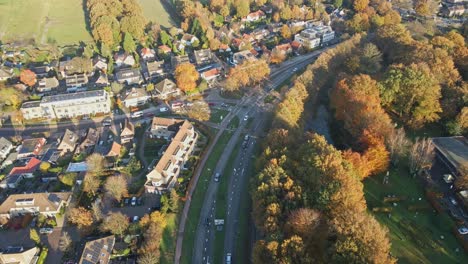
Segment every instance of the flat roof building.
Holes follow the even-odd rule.
[[[468,170],[468,141],[465,137],[461,136],[456,136],[454,137],[442,137],[432,138],[432,141],[436,150],[436,154],[439,159],[446,165],[453,175],[459,175],[463,171]]]

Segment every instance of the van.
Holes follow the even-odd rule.
[[[143,112],[141,111],[138,111],[134,112],[131,114],[131,118],[138,118],[143,116]]]

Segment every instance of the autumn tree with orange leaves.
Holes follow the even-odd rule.
[[[199,75],[194,65],[189,63],[184,63],[177,66],[174,73],[177,84],[177,85],[182,91],[186,92],[190,92],[194,90],[197,86],[197,82],[199,78]]]
[[[26,85],[31,87],[35,85],[37,81],[36,74],[30,70],[28,69],[24,69],[26,70],[22,70],[20,74],[20,81]]]

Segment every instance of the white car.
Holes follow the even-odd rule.
[[[159,110],[161,113],[169,111],[170,110],[166,107],[161,107]]]
[[[135,206],[136,204],[137,198],[136,197],[132,197],[131,202],[131,206]]]
[[[42,234],[51,234],[53,232],[53,228],[40,228],[39,233]]]
[[[243,120],[246,121],[247,121],[249,117],[247,116],[249,115],[245,115]]]
[[[463,226],[463,227],[458,228],[458,230],[459,234],[464,235],[468,234],[468,228]]]
[[[456,205],[454,206],[458,205],[457,200],[456,202],[455,198],[451,197],[453,198],[450,198],[450,202],[454,205]]]
[[[232,260],[232,256],[231,253],[227,253],[226,258],[226,264],[231,264]]]

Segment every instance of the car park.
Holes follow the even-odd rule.
[[[132,197],[131,202],[131,206],[135,206],[136,204],[137,198],[136,197]]]
[[[217,182],[219,182],[220,174],[221,173],[216,173],[214,177],[214,181]]]

